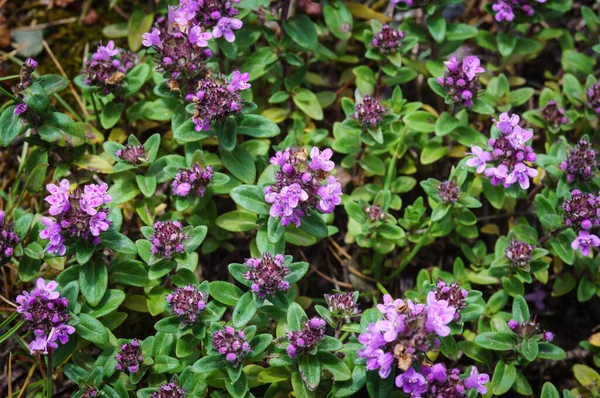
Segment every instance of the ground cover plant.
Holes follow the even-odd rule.
[[[0,216],[0,395],[11,397],[472,397],[600,397],[599,267],[600,185],[596,152],[600,119],[600,2],[567,0],[383,0],[379,1],[303,0],[48,0],[0,1],[0,135],[1,155]]]

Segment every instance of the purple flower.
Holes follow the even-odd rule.
[[[411,394],[412,397],[419,397],[427,391],[427,382],[424,376],[417,372],[411,367],[400,375],[396,377],[395,383],[398,388],[402,388],[405,394]]]
[[[131,146],[133,145],[125,145],[122,149],[118,149],[115,154],[119,159],[127,163],[139,165],[147,162],[145,149],[143,145]]]
[[[509,187],[516,182],[519,182],[520,187],[525,190],[529,188],[530,184],[529,178],[535,178],[538,174],[538,170],[528,167],[524,163],[519,163],[514,166],[513,171],[505,178],[503,182],[505,187]]]
[[[246,260],[245,264],[250,269],[244,274],[244,278],[251,283],[251,290],[256,293],[258,297],[263,298],[267,296],[272,296],[279,291],[286,291],[289,287],[289,283],[285,278],[290,272],[289,267],[283,263],[285,259],[282,254],[274,255],[268,253],[264,253],[261,258],[250,258]]]
[[[554,338],[554,334],[551,332],[546,331],[545,333],[544,331],[544,340],[548,342],[552,341]]]
[[[64,179],[60,181],[58,186],[51,184],[46,185],[46,188],[50,194],[44,200],[50,204],[49,214],[56,216],[63,213],[69,210],[70,206],[69,198],[69,194],[70,184],[68,180]]]
[[[97,61],[110,61],[112,57],[116,56],[119,52],[119,50],[115,48],[115,44],[113,40],[110,40],[106,46],[101,46],[103,45],[98,46],[96,53],[93,54],[92,58]]]
[[[25,62],[25,66],[31,69],[36,69],[38,65],[37,61],[32,58],[27,58],[27,60]]]
[[[13,225],[11,224],[5,223],[5,215],[4,211],[0,210],[0,259],[6,260],[13,256],[15,247],[17,246],[20,240],[19,236],[14,233]]]
[[[587,106],[593,110],[596,114],[600,115],[600,83],[597,83],[591,86],[590,86],[587,92]]]
[[[350,317],[357,316],[360,312],[358,305],[355,298],[355,294],[352,292],[347,292],[345,293],[325,294],[324,296],[330,312],[336,316],[343,317]]]
[[[435,292],[430,292],[427,297],[427,302],[428,308],[426,326],[427,331],[433,332],[442,337],[448,336],[450,332],[450,329],[447,325],[454,320],[454,317],[456,312],[456,308],[449,306],[448,301],[444,300],[437,300],[436,297]]]
[[[48,253],[56,253],[60,256],[64,255],[66,251],[66,247],[64,244],[65,239],[62,234],[62,229],[59,223],[47,217],[43,217],[42,222],[47,228],[41,231],[39,235],[41,239],[48,240],[49,244],[47,249]]]
[[[514,128],[519,125],[520,117],[516,114],[510,115],[505,112],[499,116],[499,120],[495,122],[496,127],[502,132],[506,134],[510,134]]]
[[[130,343],[123,343],[120,348],[120,352],[116,355],[115,359],[117,362],[116,369],[124,372],[135,373],[139,371],[144,358],[141,351],[141,346],[137,339],[133,339]]]
[[[439,280],[436,284],[436,289],[432,292],[435,294],[435,298],[438,302],[443,301],[447,302],[449,308],[454,308],[455,312],[454,319],[458,319],[460,315],[459,311],[460,311],[467,307],[466,300],[468,293],[465,289],[460,288],[460,286],[455,282],[448,284],[442,280]]]
[[[525,242],[513,239],[512,238],[506,250],[504,255],[511,263],[513,267],[524,269],[529,266],[531,259],[532,253],[535,248],[535,245],[530,245]]]
[[[196,163],[189,169],[182,169],[179,171],[171,185],[173,195],[185,197],[189,195],[199,197],[204,196],[206,189],[210,186],[213,175],[213,169],[209,166],[203,167]]]
[[[476,388],[480,394],[486,394],[488,389],[484,386],[489,382],[490,378],[488,374],[482,373],[480,374],[475,366],[472,366],[470,374],[468,378],[464,380],[465,387],[470,388]]]
[[[243,24],[241,20],[234,18],[230,18],[224,17],[220,18],[216,25],[213,29],[212,33],[215,38],[219,38],[223,36],[225,40],[231,43],[235,41],[235,35],[233,30],[239,30]]]
[[[598,236],[591,234],[587,231],[583,230],[584,231],[579,231],[579,234],[576,239],[572,242],[571,246],[573,250],[579,250],[585,256],[590,256],[590,247],[600,247],[600,239]]]
[[[355,113],[353,114],[353,118],[359,121],[362,126],[369,128],[373,128],[380,124],[383,119],[386,110],[377,99],[369,96],[365,96],[360,103],[357,104],[355,108]]]
[[[333,176],[329,176],[326,181],[326,185],[323,186],[318,189],[317,194],[320,198],[320,199],[316,207],[320,211],[324,213],[332,213],[337,205],[341,204],[341,198],[342,192],[341,185],[338,181],[338,179]]]
[[[201,26],[194,26],[190,31],[188,37],[190,42],[195,45],[199,47],[208,47],[208,40],[212,39],[212,34],[209,32],[203,32]]]
[[[151,47],[154,46],[160,49],[164,48],[163,47],[162,41],[160,37],[160,32],[157,28],[153,28],[151,32],[144,33],[143,35],[143,39],[142,44],[147,47]]]
[[[519,325],[517,321],[513,319],[510,319],[507,323],[508,327],[513,330]]]
[[[490,178],[490,181],[492,185],[496,186],[504,182],[508,175],[508,169],[506,165],[502,164],[497,167],[492,167],[485,170],[485,175]]]
[[[547,105],[542,108],[541,111],[543,118],[552,126],[556,127],[562,124],[566,124],[568,121],[567,117],[565,116],[565,112],[563,108],[559,108],[556,102],[554,100],[547,102]]]
[[[227,90],[232,93],[250,88],[252,86],[248,82],[250,76],[249,73],[242,73],[237,70],[232,73],[229,85],[227,86]]]
[[[23,103],[19,103],[15,108],[13,112],[13,115],[19,115],[24,113],[28,110],[28,106],[27,105]]]
[[[455,57],[450,58],[445,64],[447,68],[445,75],[438,78],[437,82],[445,88],[446,98],[451,100],[456,104],[461,104],[466,107],[471,107],[478,95],[481,87],[477,74],[483,73],[484,69],[480,65],[481,61],[477,56],[471,55],[465,57],[462,61],[458,61]]]
[[[469,55],[464,58],[462,62],[462,68],[469,81],[472,81],[476,76],[478,74],[485,72],[485,70],[480,66],[481,62],[479,58],[473,55]]]
[[[512,7],[506,2],[502,0],[498,0],[498,2],[491,7],[495,13],[495,19],[497,22],[501,22],[505,20],[509,22],[513,20],[515,16]]]
[[[441,183],[436,189],[438,194],[440,198],[441,203],[446,204],[455,204],[459,200],[461,193],[460,189],[457,184],[455,180],[446,180]]]
[[[177,254],[184,253],[184,244],[190,238],[183,229],[182,224],[178,221],[159,221],[154,224],[154,232],[149,239],[152,244],[151,252],[170,260]]]
[[[492,160],[492,155],[488,152],[484,151],[484,150],[477,146],[471,146],[471,152],[467,153],[467,155],[474,155],[474,157],[466,161],[466,165],[470,167],[476,167],[476,173],[483,173],[487,165],[487,162]]]
[[[439,363],[435,364],[428,368],[423,368],[427,370],[427,380],[430,382],[435,382],[442,383],[446,381],[448,377],[447,376],[447,370],[443,363]]]
[[[164,383],[159,386],[157,390],[149,398],[185,398],[186,394],[186,390],[182,387],[178,386],[174,381],[169,383]]]
[[[597,167],[596,154],[591,143],[584,139],[579,141],[574,149],[569,149],[566,160],[560,164],[560,169],[565,171],[567,180],[570,183],[577,181],[577,180],[585,182],[590,181],[595,175]]]
[[[240,95],[240,91],[245,85],[241,83],[243,78],[241,75],[235,84],[224,81],[218,81],[214,78],[208,77],[198,82],[196,94],[190,97],[195,106],[195,113],[192,120],[196,125],[196,131],[210,130],[212,122],[224,123],[225,119],[229,117],[237,114],[241,111],[243,102]],[[234,74],[234,78],[238,75]]]
[[[197,321],[201,313],[205,310],[208,297],[207,293],[203,291],[199,291],[197,287],[193,285],[188,285],[181,288],[175,288],[166,298],[167,303],[169,304],[172,312],[179,317],[184,324],[192,325]]]
[[[95,184],[89,184],[84,187],[83,197],[80,199],[79,203],[81,210],[92,216],[97,215],[99,207],[104,205],[110,203],[112,199],[110,195],[107,193],[108,189],[108,185],[105,182],[99,185]]]
[[[236,331],[233,327],[227,326],[226,327],[213,333],[212,338],[212,347],[228,361],[234,366],[240,365],[243,359],[252,353],[252,349],[246,338],[244,331]]]
[[[68,300],[55,291],[58,286],[58,282],[52,281],[47,283],[41,278],[36,281],[36,288],[29,292],[24,291],[23,295],[19,295],[15,300],[19,305],[16,311],[22,315],[25,323],[30,331],[32,331],[34,338],[30,345],[31,354],[38,350],[47,355],[49,348],[52,349],[58,348],[58,342],[65,345],[68,341],[68,336],[76,331],[73,326],[67,325],[69,319],[68,310]]]
[[[375,34],[371,44],[377,51],[383,54],[393,54],[397,52],[402,43],[402,39],[405,37],[405,33],[399,30],[393,28],[388,25],[383,25],[381,30]]]
[[[326,323],[322,318],[314,317],[306,322],[302,331],[290,331],[287,335],[289,343],[287,350],[288,355],[293,358],[310,349],[321,341],[325,337]]]
[[[518,150],[524,147],[527,141],[530,140],[533,135],[533,131],[529,130],[522,129],[519,125],[514,126],[512,132],[507,136],[508,140],[514,149]],[[515,116],[517,115],[512,115]],[[517,118],[518,120],[518,115]]]
[[[328,175],[328,171],[334,168],[335,164],[329,160],[333,153],[329,148],[320,153],[319,148],[313,148],[310,153],[311,160],[309,162],[306,150],[289,148],[284,151],[280,151],[270,159],[270,163],[281,168],[276,174],[276,183],[266,187],[264,191],[266,203],[271,204],[270,215],[274,217],[281,217],[281,224],[286,226],[292,223],[299,227],[301,223],[301,217],[315,209],[325,213],[332,212],[334,207],[340,203],[341,187],[337,179]]]
[[[90,220],[90,231],[93,236],[100,236],[100,233],[108,230],[110,226],[110,222],[106,221],[107,216],[107,212],[101,212],[94,215]]]

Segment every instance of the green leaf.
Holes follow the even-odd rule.
[[[105,327],[102,323],[91,316],[90,315],[81,313],[76,317],[79,319],[79,323],[75,327],[77,334],[84,339],[89,341],[97,345],[102,345],[108,342],[109,337],[109,333]]]
[[[33,82],[27,89],[23,91],[23,102],[32,110],[39,116],[44,115],[48,109],[50,104],[48,95],[42,86],[38,82]]]
[[[514,50],[517,43],[517,36],[512,33],[499,32],[497,36],[497,41],[498,49],[501,55],[505,57],[511,55]]]
[[[352,34],[353,22],[352,12],[345,6],[343,2],[336,2],[330,3],[328,0],[323,7],[323,14],[325,22],[331,33],[338,38],[342,40],[349,40]]]
[[[210,295],[216,300],[224,304],[231,306],[235,306],[242,296],[242,292],[239,288],[232,284],[227,282],[221,281],[214,281],[210,283]]]
[[[437,43],[441,43],[444,41],[446,33],[446,20],[441,16],[437,16],[439,17],[427,18],[427,27],[433,38]]]
[[[517,376],[515,381],[513,385],[513,389],[517,392],[522,395],[526,395],[527,396],[533,394],[533,391],[529,383],[524,375],[519,371],[517,371]]]
[[[143,34],[149,31],[152,25],[153,21],[153,14],[145,15],[143,11],[138,9],[133,12],[130,16],[128,24],[128,44],[131,51],[136,52],[142,47]]]
[[[179,327],[181,323],[178,316],[173,316],[164,318],[155,323],[154,327],[158,332],[174,334],[179,332]]]
[[[393,375],[388,376],[386,379],[382,379],[379,375],[377,371],[368,371],[366,384],[368,393],[371,398],[379,398],[388,397],[392,391],[394,384],[394,379]]]
[[[125,294],[123,291],[115,289],[109,289],[104,295],[102,299],[94,309],[89,312],[89,315],[98,318],[106,315],[116,310],[125,299]]]
[[[118,232],[109,230],[101,234],[101,240],[104,246],[115,251],[119,253],[128,254],[137,254],[138,252],[137,248],[133,241],[123,234]]]
[[[216,225],[228,231],[235,232],[243,232],[255,230],[258,227],[257,222],[257,215],[251,212],[235,210],[235,211],[228,212],[220,215],[215,221]]]
[[[192,369],[193,373],[207,373],[215,370],[219,370],[223,369],[227,365],[227,361],[220,355],[209,355],[200,359],[193,364]]]
[[[500,332],[485,332],[481,333],[475,337],[474,342],[481,347],[484,348],[497,351],[502,351],[513,350],[515,342],[514,336],[510,333]]]
[[[152,367],[154,373],[159,374],[166,373],[178,368],[181,365],[178,359],[165,355],[157,355],[154,359],[154,363]]]
[[[512,364],[506,364],[502,361],[499,361],[496,365],[492,380],[493,394],[499,396],[504,394],[508,392],[512,386],[516,379],[517,372],[515,366]]]
[[[559,392],[555,386],[551,383],[549,382],[545,382],[542,389],[540,398],[560,398],[560,396]]]
[[[289,265],[289,270],[290,272],[286,275],[285,279],[287,280],[290,285],[296,283],[305,275],[309,268],[309,264],[305,262],[294,262]]]
[[[125,78],[127,84],[124,88],[124,94],[128,97],[138,92],[148,79],[152,71],[149,65],[145,63],[141,63],[128,72]],[[173,99],[169,98],[162,98],[148,104],[153,106],[149,106],[144,112],[144,116],[152,120],[166,121],[171,119],[172,115],[172,111],[169,109],[164,109],[169,105],[173,104]]]
[[[62,91],[69,86],[69,80],[61,75],[51,74],[46,74],[35,80],[35,83],[39,84],[44,90],[47,94],[51,94]]]
[[[206,139],[210,134],[206,131],[196,131],[195,129],[196,125],[190,120],[188,120],[175,129],[173,136],[175,140],[179,143],[187,143],[200,141]]]
[[[312,355],[302,355],[298,360],[299,369],[307,386],[309,390],[314,391],[318,386],[320,382],[321,378],[321,365],[318,358]]]
[[[521,352],[525,358],[526,359],[531,362],[533,362],[537,357],[539,352],[538,343],[538,342],[532,339],[525,339],[521,344]]]
[[[258,115],[247,114],[237,118],[237,133],[258,138],[265,138],[274,137],[280,134],[280,130],[277,124],[266,118]]]
[[[100,120],[101,124],[104,129],[109,129],[116,125],[121,118],[121,115],[126,105],[122,102],[111,101],[104,106],[100,115]]]
[[[106,265],[103,261],[93,261],[90,263],[81,267],[79,271],[79,279],[80,291],[88,303],[93,307],[98,305],[106,292],[108,283],[108,273]]]
[[[256,312],[256,307],[254,304],[254,300],[253,293],[249,292],[245,292],[239,299],[236,304],[232,314],[232,319],[234,327],[241,328],[245,326],[254,316]]]
[[[38,133],[43,140],[63,147],[72,146],[78,146],[85,143],[84,135],[82,130],[78,126],[69,116],[59,112],[52,112],[44,117],[44,124],[38,128]]]
[[[328,236],[328,231],[327,226],[324,221],[322,217],[316,212],[312,212],[310,216],[306,216],[302,217],[302,222],[300,226],[300,229],[319,239],[324,238]]]
[[[219,141],[220,148],[224,151],[230,152],[235,148],[237,140],[237,126],[235,118],[227,118],[223,124],[214,124],[213,126],[217,137]]]
[[[262,47],[253,52],[246,58],[244,63],[240,69],[250,74],[249,81],[253,81],[262,76],[269,71],[269,66],[277,61],[280,57],[269,47]]]
[[[521,324],[530,320],[530,314],[526,300],[522,296],[518,295],[520,296],[515,297],[513,301],[512,312],[512,318]]]
[[[435,134],[439,136],[443,136],[453,132],[455,128],[459,126],[459,120],[451,115],[447,112],[443,112],[437,120],[435,126]]]
[[[292,386],[294,393],[295,398],[311,398],[316,397],[316,394],[309,389],[304,382],[303,378],[299,372],[294,372],[291,378]],[[289,380],[289,375],[288,378]]]
[[[11,105],[4,109],[0,115],[0,146],[6,147],[11,144],[14,140],[23,130],[25,126],[22,122],[20,115],[14,115],[15,105]]]
[[[291,303],[288,309],[287,314],[287,319],[288,327],[292,330],[302,330],[307,320],[306,314],[302,308],[298,303]]]
[[[315,25],[306,14],[298,14],[292,18],[283,22],[283,27],[285,31],[292,39],[295,42],[300,46],[307,50],[313,51],[317,48],[318,40],[317,31]]]
[[[324,119],[323,111],[320,104],[317,96],[313,92],[309,90],[304,88],[300,88],[293,93],[292,98],[297,107],[301,110],[307,115],[311,118],[319,121]]]
[[[257,214],[266,216],[269,215],[269,206],[264,199],[264,191],[256,185],[241,185],[231,190],[230,195],[234,202],[246,210]]]
[[[547,359],[558,361],[563,360],[566,356],[566,352],[561,348],[553,344],[545,342],[539,342],[538,345],[539,352],[538,354],[538,358]]]
[[[252,155],[241,146],[237,146],[231,152],[221,151],[221,159],[224,165],[231,173],[235,177],[245,183],[252,184],[256,178],[256,166]]]

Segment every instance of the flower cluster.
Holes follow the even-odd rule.
[[[149,398],[185,398],[186,394],[186,390],[182,387],[178,386],[175,382],[170,382],[168,383],[164,383],[159,386],[157,391],[155,391]]]
[[[145,163],[147,161],[145,149],[143,145],[139,145],[135,146],[127,144],[123,148],[116,150],[115,154],[119,159],[127,163],[138,165]]]
[[[285,278],[290,272],[289,268],[284,263],[285,258],[282,254],[274,255],[268,253],[264,253],[261,258],[248,258],[245,263],[250,269],[244,275],[245,279],[251,282],[251,290],[256,293],[259,298],[263,298],[266,296],[272,296],[278,291],[286,291],[289,287],[289,283]]]
[[[82,392],[81,398],[90,398],[99,397],[101,393],[97,388],[92,386],[87,386]]]
[[[560,165],[560,169],[566,172],[566,178],[569,183],[571,183],[577,180],[585,182],[589,181],[594,177],[597,167],[596,154],[591,143],[584,139],[582,139],[577,144],[575,148],[568,151],[567,158]]]
[[[382,106],[380,102],[376,99],[369,96],[365,96],[360,103],[357,104],[353,116],[363,127],[369,128],[373,128],[380,124],[386,111],[386,108]]]
[[[525,15],[530,17],[534,15],[535,11],[534,8],[537,3],[545,3],[547,0],[497,0],[495,4],[492,5],[492,8],[495,13],[495,19],[497,22],[501,22],[505,20],[509,22],[513,21],[515,17],[515,12],[522,11]]]
[[[556,102],[552,100],[547,103],[541,110],[542,115],[545,120],[549,124],[554,127],[564,124],[568,122],[564,109],[559,107]]]
[[[477,174],[485,171],[485,175],[490,178],[491,185],[497,185],[501,183],[507,188],[518,182],[522,189],[528,189],[530,185],[529,179],[537,176],[538,171],[528,166],[525,162],[533,162],[537,159],[532,147],[526,144],[533,136],[533,131],[521,128],[518,124],[520,120],[518,115],[514,114],[510,116],[506,113],[502,113],[495,124],[499,132],[497,137],[489,139],[489,144],[492,148],[492,152],[487,152],[477,146],[471,146],[471,154],[475,156],[467,161],[467,166],[476,167]],[[487,168],[487,162],[491,162],[491,167]]]
[[[462,288],[455,282],[448,284],[442,280],[439,280],[436,285],[436,287],[433,291],[435,295],[435,299],[439,302],[440,301],[446,301],[449,307],[453,307],[456,311],[454,315],[454,319],[458,319],[460,316],[460,311],[467,307],[466,300],[468,295],[468,291]]]
[[[459,188],[457,183],[453,180],[447,180],[439,184],[436,189],[441,201],[441,203],[446,204],[452,204],[456,203],[459,199],[461,194],[460,188]]]
[[[106,46],[99,45],[97,50],[87,62],[84,74],[85,75],[84,82],[88,85],[101,87],[102,93],[106,95],[116,91],[121,88],[125,74],[133,68],[137,62],[137,55],[129,51],[119,49],[115,47],[114,41],[110,40]]]
[[[200,197],[204,196],[206,188],[210,186],[213,175],[213,170],[211,166],[203,167],[196,163],[189,169],[182,169],[179,171],[171,185],[172,193],[175,195],[184,197],[191,196],[196,196]]]
[[[235,39],[234,30],[239,30],[242,26],[242,21],[234,17],[240,12],[232,6],[240,2],[237,0],[180,0],[178,7],[169,7],[168,20],[171,25],[184,29],[188,27],[201,26],[207,29],[212,29],[212,36],[216,38],[223,37],[229,42],[233,42]]]
[[[159,72],[163,73],[167,80],[168,87],[173,91],[179,91],[184,95],[193,90],[193,85],[198,77],[203,78],[208,72],[206,61],[214,54],[208,47],[208,42],[212,37],[212,33],[203,31],[202,26],[198,25],[194,26],[182,25],[175,27],[166,18],[159,18],[155,26],[151,31],[144,34],[142,45],[151,48],[155,51],[155,61]]]
[[[351,292],[347,292],[345,293],[325,294],[324,296],[330,312],[335,315],[339,317],[351,317],[356,316],[360,314],[360,310],[356,301],[355,293]]]
[[[120,348],[120,352],[116,355],[115,359],[117,362],[116,369],[124,372],[135,373],[139,370],[141,365],[143,361],[143,356],[141,350],[141,344],[135,339],[129,343],[123,343]]]
[[[15,247],[17,246],[20,240],[19,236],[14,233],[13,226],[14,225],[5,223],[5,215],[4,211],[0,211],[0,260],[6,260],[13,256]]]
[[[292,331],[288,332],[287,336],[289,344],[286,350],[288,355],[293,358],[299,355],[303,352],[309,350],[318,343],[325,337],[326,323],[322,318],[314,317],[306,322],[303,330],[299,331]]]
[[[251,84],[247,83],[250,74],[234,71],[230,81],[208,77],[199,81],[195,94],[188,94],[185,98],[195,104],[195,109],[192,121],[194,122],[196,131],[205,131],[210,130],[212,122],[223,123],[227,117],[238,114],[242,109],[243,101],[241,97],[241,91],[249,88]]]
[[[405,394],[410,394],[410,397],[427,397],[446,398],[467,396],[468,389],[475,389],[481,394],[486,394],[488,389],[484,386],[490,381],[489,375],[482,373],[480,374],[477,368],[473,366],[469,375],[467,378],[461,378],[459,369],[453,369],[449,371],[444,364],[440,363],[432,365],[422,364],[420,374],[412,367],[407,370],[396,378],[396,386],[402,389]]]
[[[317,147],[313,147],[310,152],[310,161],[306,150],[289,148],[283,151],[278,151],[275,156],[270,159],[270,163],[281,168],[276,174],[276,183],[265,188],[265,201],[271,204],[270,213],[271,217],[281,217],[281,225],[286,226],[293,222],[298,228],[301,223],[300,217],[310,214],[312,210],[316,209],[323,213],[331,213],[337,205],[341,203],[342,190],[337,178],[328,174],[336,166],[330,159],[334,152],[329,148],[321,152]]]
[[[583,255],[588,256],[590,253],[590,248],[600,246],[600,238],[594,235],[589,232],[592,228],[600,226],[600,197],[590,193],[583,193],[578,190],[572,190],[570,198],[565,201],[562,206],[564,222],[567,227],[571,227],[577,231],[578,235],[571,245],[574,250],[580,250]]]
[[[389,26],[390,25],[383,25],[382,30],[375,34],[373,39],[370,44],[382,54],[392,54],[397,52],[402,42],[402,40],[405,36],[405,33]]]
[[[169,260],[178,253],[184,253],[184,243],[190,238],[183,229],[182,224],[178,221],[166,220],[168,221],[159,221],[154,224],[154,232],[149,239],[152,244],[151,252],[154,254],[158,254]]]
[[[33,333],[34,339],[30,344],[30,350],[32,355],[37,350],[47,355],[49,348],[54,349],[58,347],[57,340],[62,344],[66,344],[69,339],[69,335],[75,332],[75,328],[67,324],[69,320],[68,307],[69,302],[65,297],[61,297],[59,292],[55,291],[58,286],[58,282],[52,281],[47,283],[41,278],[36,281],[36,287],[30,292],[25,291],[15,299],[18,304],[17,312],[23,315],[25,323],[29,330]]]
[[[485,70],[480,66],[481,62],[477,56],[471,55],[464,57],[463,61],[459,61],[454,57],[445,62],[447,69],[445,75],[438,78],[437,83],[444,87],[447,95],[456,104],[461,104],[466,107],[471,107],[478,94],[481,87],[477,74],[483,73]]]
[[[542,330],[539,324],[534,320],[530,320],[520,323],[512,318],[507,323],[510,329],[518,335],[525,338],[529,338],[535,335],[541,335],[543,340],[549,342],[554,339],[554,334],[551,332]]]
[[[113,200],[107,192],[108,184],[88,184],[81,189],[78,187],[73,193],[69,194],[70,182],[64,178],[58,185],[48,184],[46,188],[50,194],[44,200],[50,204],[49,213],[55,218],[44,217],[41,222],[47,227],[40,232],[40,238],[50,241],[47,249],[49,253],[56,253],[61,256],[65,254],[66,250],[65,242],[70,239],[77,239],[91,243],[95,245],[99,244],[101,232],[107,231],[112,223],[107,219],[108,209],[104,206]]]
[[[247,340],[244,331],[236,331],[233,327],[227,326],[224,329],[216,331],[212,336],[212,347],[229,362],[236,366],[240,364],[244,358],[252,353],[251,347]]]
[[[588,90],[587,95],[587,103],[588,107],[592,109],[594,111],[599,115],[600,115],[600,83],[596,83],[598,84],[591,85]]]
[[[22,65],[20,71],[20,80],[18,84],[12,88],[13,93],[21,99],[23,95],[22,92],[28,88],[33,82],[32,75],[38,65],[37,61],[29,57]],[[27,105],[23,104],[20,104],[22,108],[20,109],[27,109]],[[15,114],[21,113],[25,110],[18,112],[15,109]]]
[[[190,325],[194,324],[198,319],[201,313],[205,310],[208,297],[207,293],[203,291],[199,291],[197,287],[193,285],[187,285],[187,286],[174,289],[166,298],[167,303],[169,304],[172,312],[179,317],[182,323]]]
[[[410,300],[404,301],[400,299],[393,300],[390,295],[385,295],[383,304],[379,304],[377,308],[383,315],[383,319],[375,323],[369,324],[365,333],[361,334],[357,340],[365,347],[359,351],[359,356],[367,359],[367,370],[379,370],[379,375],[383,378],[387,378],[391,372],[394,362],[401,369],[405,371],[409,369],[413,362],[418,363],[423,359],[425,353],[439,344],[438,337],[445,337],[451,333],[448,324],[454,320],[457,310],[446,300],[438,300],[436,290],[428,293],[426,304],[420,304],[414,303]]]
[[[514,268],[518,268],[523,269],[527,267],[531,261],[532,253],[535,248],[535,246],[519,240],[511,239],[508,246],[505,251],[504,257],[509,260]]]
[[[386,218],[386,213],[382,210],[380,206],[376,205],[371,205],[373,206],[367,206],[363,208],[363,209],[369,220],[373,222],[380,221]]]

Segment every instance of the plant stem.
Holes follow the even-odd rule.
[[[48,350],[47,361],[47,379],[46,392],[47,398],[52,398],[52,371],[53,349]]]
[[[10,75],[12,76],[8,76],[2,77],[1,76],[0,81],[2,81],[18,78],[21,76],[19,75]]]

